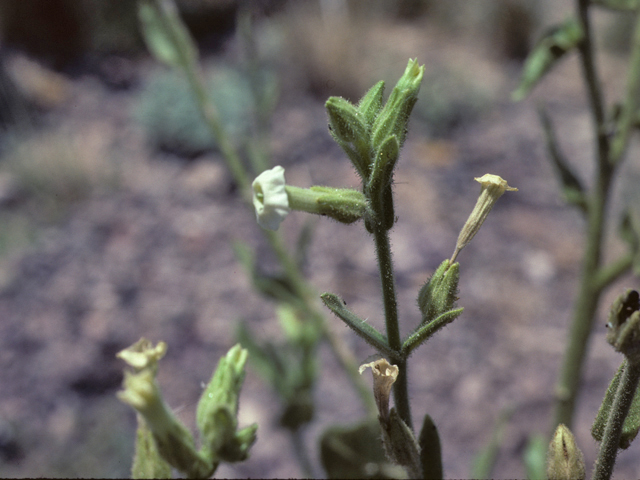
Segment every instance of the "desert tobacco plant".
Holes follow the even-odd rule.
[[[254,252],[239,240],[232,245],[258,293],[277,302],[275,311],[286,340],[278,344],[260,341],[240,322],[237,335],[240,342],[223,357],[201,397],[196,418],[200,447],[163,401],[156,379],[157,365],[167,346],[142,340],[118,355],[131,367],[119,397],[138,411],[138,429],[133,477],[167,477],[174,467],[189,477],[211,477],[220,463],[246,460],[257,435],[257,424],[238,429],[237,413],[247,357],[277,393],[283,405],[278,423],[290,433],[293,449],[306,476],[314,475],[300,434],[314,415],[313,389],[317,378],[317,346],[326,340],[363,401],[370,418],[355,426],[330,428],[320,439],[321,459],[329,477],[443,478],[440,437],[432,418],[426,414],[418,433],[413,424],[407,375],[411,353],[464,312],[458,305],[459,254],[478,232],[496,201],[506,192],[518,190],[493,173],[475,179],[482,185],[476,205],[462,228],[451,257],[444,260],[416,294],[421,320],[404,339],[401,335],[389,232],[398,220],[394,211],[394,174],[408,130],[408,124],[424,75],[424,67],[412,59],[385,102],[383,81],[376,84],[355,104],[336,96],[326,100],[330,134],[349,158],[362,183],[358,189],[327,186],[300,187],[286,184],[284,167],[267,165],[268,155],[254,144],[246,148],[250,159],[243,159],[224,127],[204,85],[197,49],[171,0],[139,0],[139,14],[146,42],[156,58],[185,75],[198,106],[245,201],[252,210],[282,270],[278,275],[264,275]],[[568,20],[545,36],[526,63],[522,82],[514,93],[514,99],[523,99],[555,62],[574,49],[580,52],[597,129],[598,165],[593,191],[588,193],[563,157],[547,114],[541,114],[549,149],[568,201],[581,209],[589,224],[581,291],[576,308],[572,338],[558,396],[558,426],[547,449],[547,478],[585,478],[585,464],[570,429],[581,364],[600,293],[634,265],[640,269],[640,228],[630,211],[623,216],[622,231],[630,246],[629,253],[609,266],[601,266],[604,214],[615,168],[621,161],[637,111],[640,82],[640,22],[637,29],[626,101],[615,117],[606,118],[595,72],[587,0],[578,0],[578,19]],[[303,277],[297,255],[291,255],[276,230],[293,210],[327,217],[347,225],[362,223],[375,245],[379,269],[385,328],[383,333],[348,309],[344,301],[335,293],[316,294]],[[626,357],[606,394],[592,432],[602,446],[593,478],[610,478],[618,449],[628,447],[640,428],[639,359],[640,296],[629,290],[611,307],[608,341]],[[334,336],[318,306],[318,296],[327,308],[376,351],[379,359],[361,366],[359,373],[372,369],[373,389],[363,383],[350,351]],[[603,0],[598,4],[640,12],[639,2]],[[256,105],[265,103],[258,81],[251,81]],[[246,16],[240,23],[246,35],[250,26]],[[299,244],[309,243],[304,229]],[[267,125],[263,110],[258,125]],[[483,463],[483,471],[490,472],[489,461]],[[496,451],[499,434],[490,449]],[[604,134],[613,126],[613,135]]]
[[[331,97],[326,103],[331,134],[347,155],[362,180],[362,191],[315,186],[308,189],[286,186],[282,166],[264,172],[253,182],[254,202],[258,222],[265,228],[275,228],[292,209],[327,216],[347,224],[362,219],[366,230],[372,235],[377,254],[381,282],[386,329],[384,334],[349,310],[339,295],[324,292],[321,297],[326,306],[384,358],[359,368],[371,367],[374,378],[373,388],[385,452],[392,462],[403,467],[410,478],[422,478],[426,471],[435,478],[442,477],[439,440],[435,427],[429,416],[424,421],[423,432],[417,437],[413,431],[407,381],[408,358],[415,349],[460,315],[464,309],[456,307],[460,265],[454,262],[459,253],[476,235],[496,201],[506,191],[516,191],[499,176],[488,174],[476,179],[481,185],[481,192],[475,207],[461,231],[451,260],[446,259],[418,293],[418,305],[422,314],[422,322],[403,340],[400,335],[392,257],[388,234],[396,222],[393,205],[393,176],[407,132],[409,116],[415,104],[425,68],[412,59],[384,105],[382,101],[384,82],[378,82],[355,105],[340,97]],[[395,406],[389,411],[389,397],[393,389]]]

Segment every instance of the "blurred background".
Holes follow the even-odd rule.
[[[133,451],[135,415],[114,397],[121,384],[123,366],[113,355],[142,336],[170,344],[158,376],[163,392],[181,420],[192,427],[198,396],[221,355],[235,343],[235,323],[243,319],[260,339],[280,335],[271,304],[254,293],[229,244],[237,238],[266,253],[253,214],[246,210],[181,76],[153,62],[141,39],[134,0],[0,0],[0,477],[128,477]],[[208,87],[234,142],[266,151],[272,163],[285,166],[288,183],[305,187],[315,184],[358,188],[359,179],[329,134],[323,104],[333,94],[355,101],[380,78],[390,90],[411,57],[427,68],[396,177],[397,223],[392,234],[403,333],[418,324],[417,291],[443,259],[450,257],[458,234],[480,191],[473,177],[497,173],[521,191],[503,196],[474,242],[461,253],[460,303],[466,313],[411,357],[410,390],[416,420],[428,412],[440,428],[446,477],[467,478],[475,454],[491,439],[491,428],[504,408],[513,407],[494,477],[524,477],[521,458],[529,434],[548,432],[555,385],[579,272],[583,224],[579,213],[563,204],[545,149],[535,107],[543,101],[554,120],[564,152],[588,184],[593,163],[592,130],[576,57],[568,57],[522,104],[509,101],[526,56],[543,30],[572,14],[570,0],[486,0],[473,2],[461,0],[176,0],[182,15],[200,48]],[[344,297],[352,310],[382,329],[381,303],[373,245],[361,225],[345,226],[322,219],[316,222],[306,271],[319,292],[332,291]],[[259,422],[258,440],[248,462],[219,468],[220,477],[295,477],[301,475],[285,435],[276,425],[278,399],[250,368],[240,402],[240,423]],[[586,372],[574,433],[590,465],[596,452],[589,430],[603,394],[621,359],[603,340],[607,307],[623,288],[639,288],[638,278],[626,277],[606,295]],[[322,347],[316,418],[304,435],[319,474],[316,439],[328,425],[353,423],[364,412],[327,348]],[[594,17],[605,98],[617,99],[623,89],[631,28],[630,15],[602,11]],[[622,196],[633,197],[640,174],[639,149],[633,141],[612,206],[612,229],[617,221]],[[363,362],[373,351],[333,317],[331,325]],[[624,478],[639,478],[640,466],[629,451],[620,454],[617,473]],[[293,243],[306,218],[294,212],[283,225],[285,237]],[[606,257],[613,258],[626,247],[612,235]],[[261,105],[252,100],[252,81],[265,92]]]

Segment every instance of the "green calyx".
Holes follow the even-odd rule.
[[[403,341],[401,353],[406,359],[415,349],[463,313],[464,308],[456,308],[459,276],[459,263],[451,264],[450,260],[444,260],[431,277],[421,289],[418,296],[418,305],[422,314],[422,323]]]
[[[583,454],[577,445],[573,434],[564,424],[560,424],[557,428],[549,445],[547,456],[547,478],[550,480],[573,479],[585,479],[585,466]]]
[[[237,416],[239,395],[245,375],[244,370],[248,355],[247,351],[237,344],[220,360],[217,368],[202,395],[198,404],[196,420],[202,439],[203,449],[208,457],[229,462],[241,461],[247,458],[249,449],[255,441],[257,425],[252,425],[237,432]]]
[[[424,74],[424,66],[419,66],[416,60],[410,60],[403,75],[399,80],[386,103],[376,118],[372,128],[372,146],[376,152],[389,136],[396,135],[401,147],[406,137],[408,125],[408,120],[414,106],[417,101],[417,97],[422,79]]]
[[[442,262],[431,277],[419,291],[418,300],[418,305],[422,314],[422,324],[431,322],[436,319],[441,315],[454,309],[458,299],[459,265],[458,263],[451,264],[448,259]]]
[[[308,189],[292,186],[284,186],[289,200],[289,205],[291,209],[330,217],[342,223],[349,224],[361,219],[365,214],[367,206],[367,200],[364,194],[356,190],[335,188],[320,186],[313,186]]]
[[[637,291],[629,289],[614,302],[612,306],[607,325],[608,329],[607,340],[617,351],[624,354],[628,361],[633,364],[640,364],[640,296]]]

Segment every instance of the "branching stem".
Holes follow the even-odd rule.
[[[605,213],[612,180],[614,167],[611,161],[611,150],[606,131],[603,97],[595,66],[591,26],[588,13],[589,0],[577,0],[577,11],[583,27],[584,37],[579,46],[579,53],[588,96],[590,110],[592,114],[597,148],[597,163],[594,186],[587,198],[588,205],[586,246],[582,264],[581,282],[570,329],[569,340],[556,390],[557,401],[553,428],[562,423],[571,428],[575,406],[579,388],[582,368],[586,354],[589,340],[601,294],[608,284],[603,282],[603,276],[600,275],[603,235],[605,224]],[[614,279],[621,273],[616,271],[614,275],[610,275],[604,278],[610,280]],[[634,54],[640,56],[640,48]]]

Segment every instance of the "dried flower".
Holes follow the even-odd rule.
[[[263,228],[275,231],[290,211],[289,201],[285,188],[284,167],[277,166],[260,174],[252,183],[253,193],[253,202],[256,212],[257,222]]]
[[[367,364],[360,365],[359,371],[361,375],[366,368],[372,368],[374,385],[373,386],[374,396],[382,423],[388,424],[389,420],[389,398],[392,387],[396,380],[399,373],[399,368],[395,365],[391,365],[386,359],[382,358],[378,360]]]

